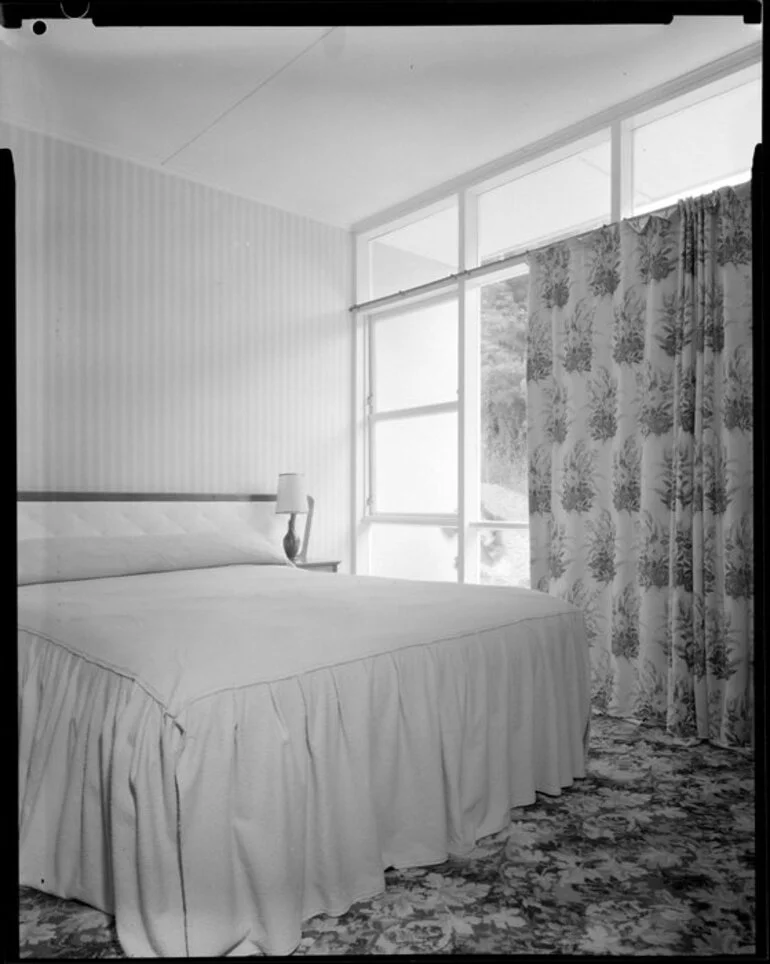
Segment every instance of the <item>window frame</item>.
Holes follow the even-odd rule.
[[[352,227],[354,303],[352,307],[354,413],[365,412],[355,416],[352,436],[354,482],[352,572],[369,572],[369,533],[373,525],[394,523],[458,528],[458,583],[479,581],[479,533],[484,530],[529,528],[529,522],[480,519],[479,425],[480,381],[479,371],[480,311],[474,301],[482,286],[509,277],[526,258],[527,248],[512,251],[501,260],[478,264],[478,199],[484,192],[560,161],[610,136],[611,223],[643,212],[633,212],[632,131],[644,125],[761,77],[761,43],[756,43],[589,119],[437,189]],[[396,417],[435,409],[458,411],[458,512],[453,514],[377,513],[371,487],[374,481],[373,424],[383,415],[374,413],[372,319],[419,308],[423,304],[457,298],[458,376],[458,402],[397,411]],[[359,300],[371,293],[369,242],[456,204],[458,213],[458,273],[368,302]],[[551,243],[583,232],[577,227],[540,243]],[[666,207],[665,200],[654,207]]]

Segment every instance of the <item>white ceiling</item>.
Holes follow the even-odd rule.
[[[686,18],[667,26],[555,26],[198,28],[96,28],[86,20],[53,20],[43,36],[34,35],[28,20],[20,30],[0,30],[0,119],[142,163],[331,224],[346,227],[611,106],[761,39],[761,25],[745,25],[740,18]]]

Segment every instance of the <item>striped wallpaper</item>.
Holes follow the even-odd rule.
[[[349,559],[351,324],[348,316],[350,259],[349,238],[345,231],[0,122],[0,147],[12,148],[17,182],[17,375],[18,487],[26,489],[275,492],[278,471],[304,471],[316,503],[311,556]]]

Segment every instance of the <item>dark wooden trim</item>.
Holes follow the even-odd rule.
[[[69,492],[51,491],[21,491],[17,493],[17,502],[106,502],[110,501],[133,502],[170,502],[174,501],[197,502],[215,501],[226,502],[274,502],[277,498],[276,494],[253,494],[171,493]]]

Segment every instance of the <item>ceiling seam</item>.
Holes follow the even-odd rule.
[[[294,64],[318,44],[327,38],[338,27],[332,27],[312,42],[305,48],[262,81],[254,88],[221,113],[201,130],[159,163],[161,167],[165,165],[215,126],[224,118],[287,69]]]

